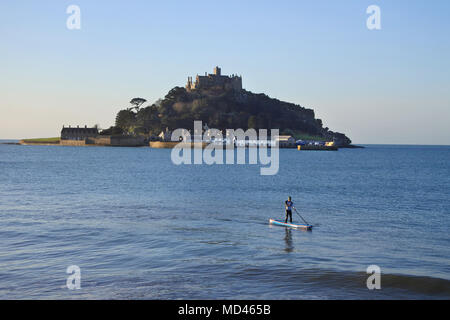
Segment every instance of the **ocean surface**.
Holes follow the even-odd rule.
[[[342,149],[337,152],[298,151],[293,149],[280,149],[280,169],[276,176],[260,176],[260,165],[173,165],[170,158],[171,150],[144,148],[22,146],[0,144],[0,299],[450,299],[450,146],[400,146],[370,145],[363,149]],[[284,218],[283,202],[291,195],[295,205],[303,217],[316,227],[310,232],[268,225],[269,218]],[[366,285],[368,265],[378,265],[381,270],[381,290],[369,290]],[[68,290],[66,269],[72,265],[80,266],[81,274],[81,290]],[[294,222],[302,222],[294,212]]]

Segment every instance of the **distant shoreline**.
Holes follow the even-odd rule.
[[[36,139],[24,139],[12,141],[7,139],[8,142],[3,142],[0,139],[0,144],[9,145],[17,145],[40,146],[66,146],[60,143],[60,138],[40,138]],[[155,141],[157,142],[150,142],[149,145],[137,146],[125,146],[128,147],[134,147],[139,148],[143,147],[158,148],[173,148],[172,144],[169,146],[165,145],[168,143],[161,142]],[[346,146],[339,147],[339,149],[343,148],[350,149],[362,149],[367,147],[359,145],[348,145]],[[303,150],[316,151],[320,149],[314,148],[304,148],[303,146]],[[106,146],[110,147],[114,145],[92,145],[86,144],[85,146],[101,146],[105,147]],[[280,147],[281,150],[287,147]],[[288,147],[294,149],[297,147]]]
[[[391,147],[400,146],[423,147],[450,147],[450,144],[417,144],[403,143],[405,144],[397,143],[390,144],[388,143],[361,143],[359,144],[352,144],[348,146],[340,147],[340,148],[344,149],[348,148],[352,149],[353,148],[366,148],[372,146],[386,146]],[[20,143],[23,140],[38,140],[33,138],[31,139],[0,139],[0,145],[26,145]],[[58,145],[60,144],[50,143],[44,144],[40,143],[28,143],[27,145]]]

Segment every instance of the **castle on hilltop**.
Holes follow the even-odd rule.
[[[188,77],[188,81],[185,88],[189,91],[193,90],[202,89],[219,88],[225,90],[242,90],[242,77],[235,75],[227,76],[221,74],[221,69],[217,66],[213,69],[213,74],[207,74],[206,71],[204,76],[197,75],[194,83],[192,77]]]

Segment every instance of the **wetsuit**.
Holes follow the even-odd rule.
[[[289,217],[290,220],[290,223],[292,223],[292,214],[293,202],[288,200],[286,202],[285,200],[286,212],[286,216],[285,223],[287,223]]]

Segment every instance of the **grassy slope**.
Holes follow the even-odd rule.
[[[310,135],[301,132],[295,131],[294,132],[293,137],[297,140],[308,140],[321,141],[325,141],[330,140],[323,137]]]
[[[21,140],[25,143],[52,143],[56,144],[60,142],[60,138],[58,137],[55,137],[51,138],[43,138],[25,139]]]

